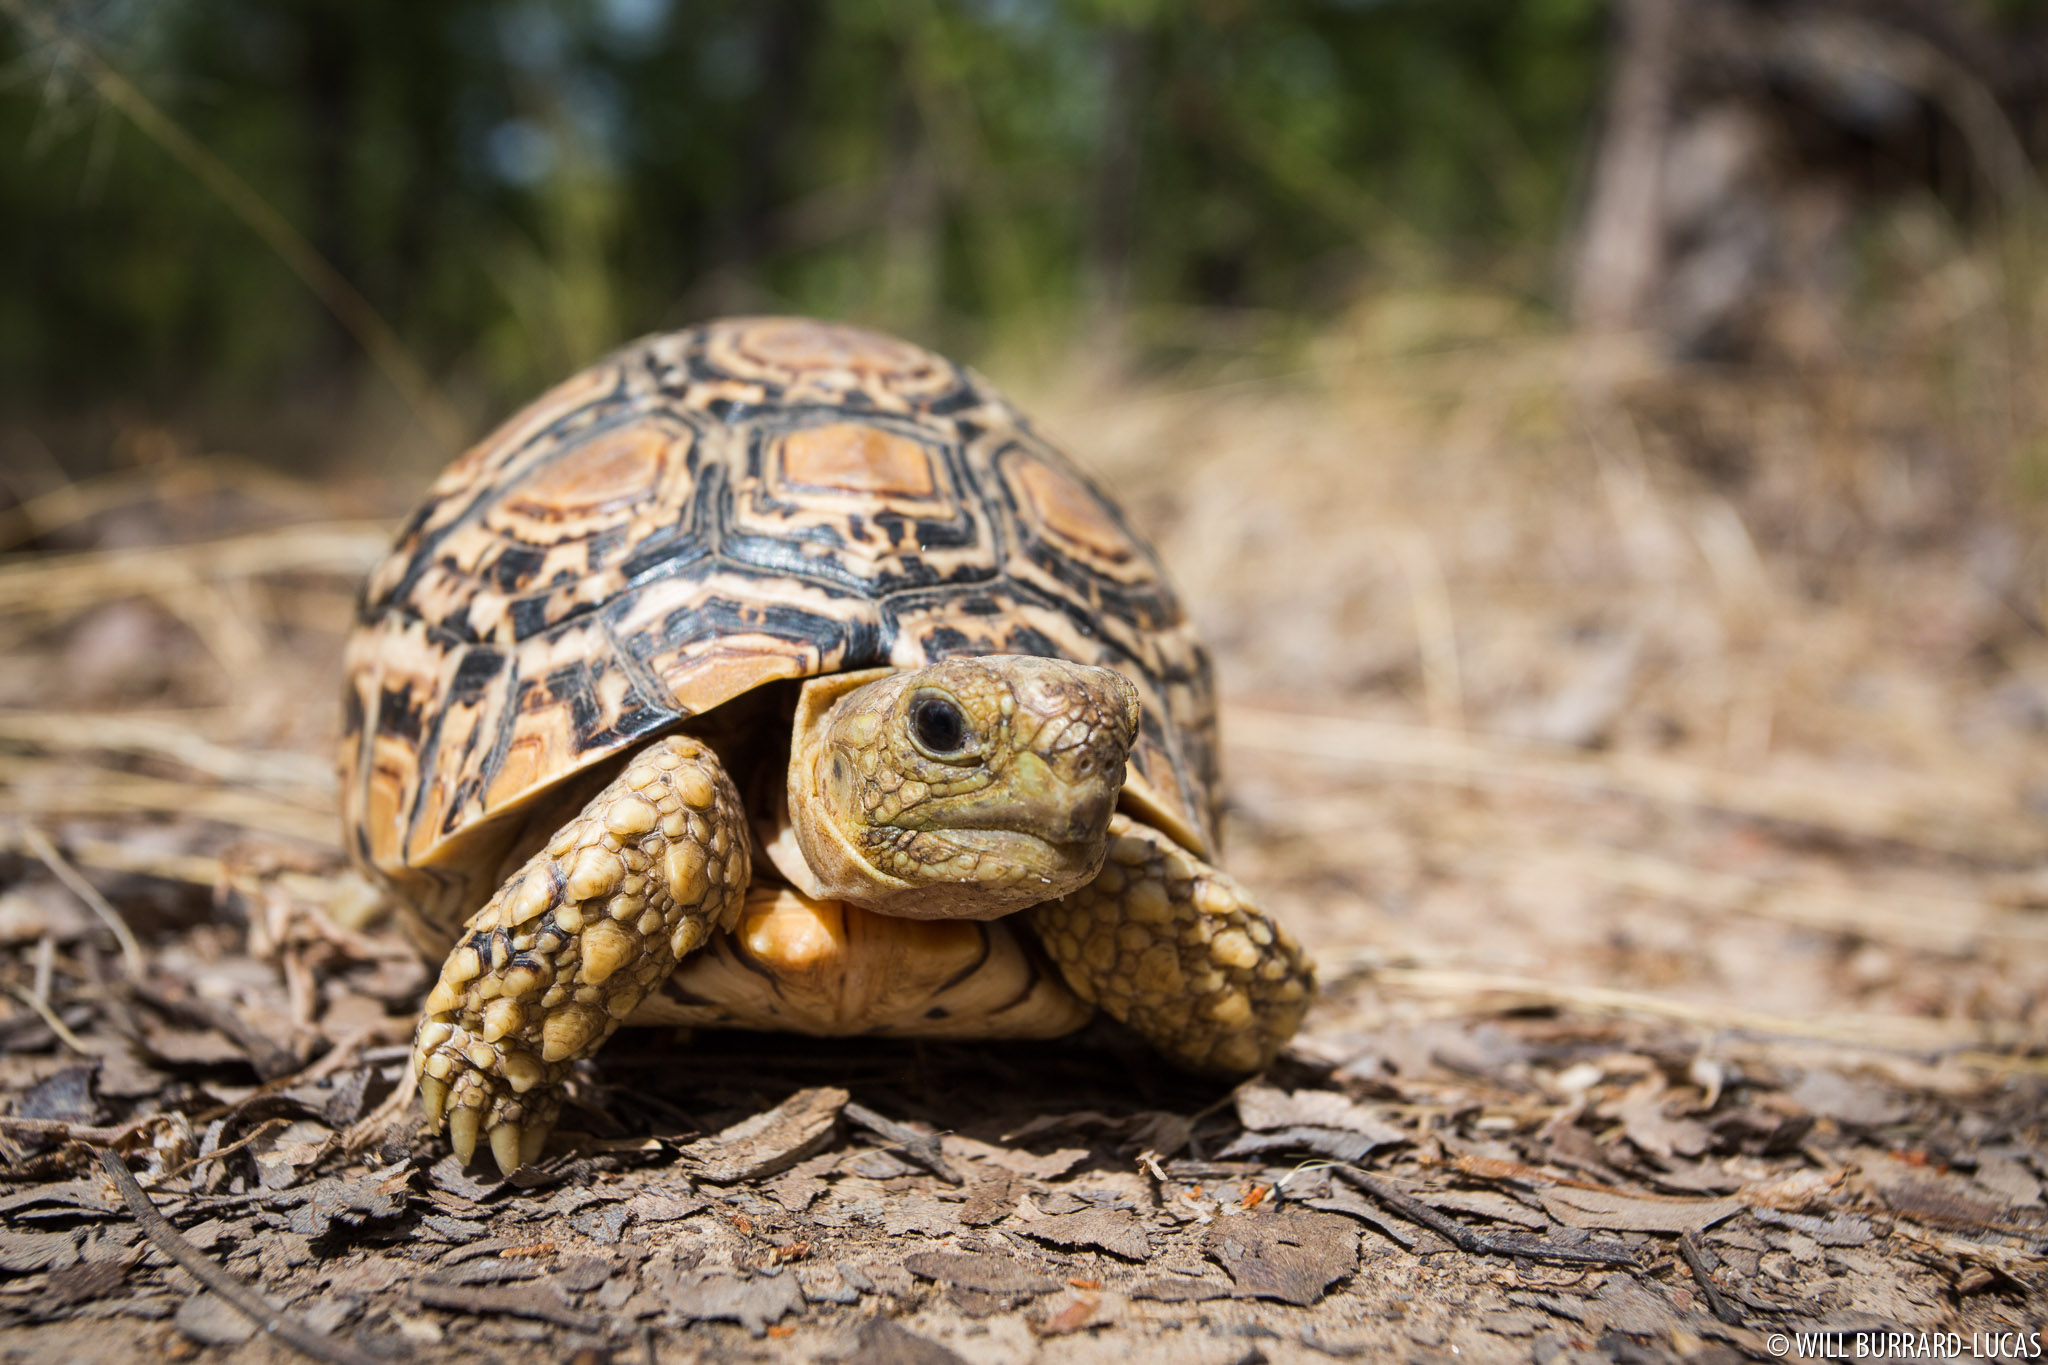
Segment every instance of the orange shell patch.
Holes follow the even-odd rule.
[[[933,361],[927,353],[900,341],[856,328],[799,319],[772,319],[752,325],[743,338],[743,349],[760,362],[793,370],[853,370],[883,377],[907,374],[927,369]]]
[[[933,498],[937,488],[928,453],[917,442],[868,425],[839,423],[792,432],[783,440],[780,451],[783,481],[792,486],[833,492],[896,495],[922,500]]]
[[[1120,564],[1137,557],[1136,547],[1094,494],[1071,477],[1041,460],[1013,452],[1003,460],[1004,476],[1034,521],[1049,535],[1090,556]]]

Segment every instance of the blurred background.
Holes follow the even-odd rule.
[[[593,0],[582,4],[0,0],[0,798],[168,927],[199,921],[234,849],[272,839],[308,869],[332,865],[331,698],[351,592],[436,468],[545,386],[634,335],[735,311],[811,312],[895,331],[983,368],[1121,494],[1166,556],[1219,659],[1231,775],[1233,864],[1345,974],[1370,968],[1387,991],[1605,988],[1784,1015],[1874,1015],[2013,1047],[2048,1028],[2048,370],[2048,5],[2022,0],[967,0]],[[64,895],[26,860],[11,941],[36,942]]]

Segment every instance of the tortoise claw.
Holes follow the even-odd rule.
[[[422,1105],[430,1132],[437,1132],[441,1129],[450,1091],[448,1083],[430,1076],[422,1076],[418,1084]]]
[[[466,1165],[473,1157],[480,1133],[482,1114],[480,1109],[461,1105],[448,1114],[448,1128],[451,1145],[459,1161]]]
[[[491,1127],[488,1136],[492,1153],[501,1174],[508,1176],[522,1164],[523,1135],[520,1125],[513,1123],[500,1123]]]

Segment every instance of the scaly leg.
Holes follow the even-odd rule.
[[[1112,818],[1110,854],[1093,884],[1024,912],[1073,991],[1136,1030],[1171,1060],[1195,1071],[1251,1073],[1269,1063],[1298,1027],[1314,989],[1313,965],[1285,929],[1270,919],[1228,875],[1210,867],[1150,827],[1119,814]]]
[[[467,922],[427,1002],[416,1034],[414,1063],[429,1124],[437,1132],[445,1116],[455,1153],[468,1162],[482,1134],[505,1172],[538,1156],[559,1112],[562,1085],[575,1061],[591,1055],[685,955],[737,920],[750,874],[747,818],[733,785],[712,750],[691,737],[669,737],[646,748]]]

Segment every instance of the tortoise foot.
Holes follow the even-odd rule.
[[[749,873],[747,833],[740,801],[713,752],[693,738],[671,737],[652,744],[469,919],[441,971],[415,1035],[414,1063],[426,1116],[435,1132],[445,1123],[454,1149],[467,1162],[483,1138],[506,1171],[537,1155],[559,1111],[562,1088],[575,1061],[592,1055],[686,955],[737,918]]]
[[[453,1022],[431,1018],[423,1021],[416,1036],[415,1059],[422,1105],[431,1132],[446,1131],[458,1159],[469,1163],[483,1138],[504,1174],[538,1158],[560,1112],[561,1080],[569,1069],[566,1063],[544,1069],[559,1074],[532,1079],[523,1065],[531,1059],[482,1040]]]
[[[1265,1067],[1295,1033],[1314,991],[1314,965],[1285,929],[1268,916],[1233,878],[1188,853],[1160,832],[1119,813],[1111,822],[1111,848],[1104,867],[1090,886],[1027,912],[1043,945],[1075,992],[1140,1033],[1166,1056],[1193,1071],[1242,1075]]]

